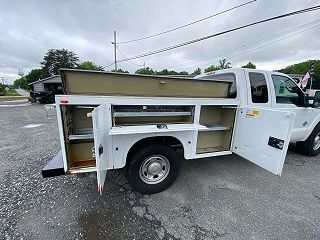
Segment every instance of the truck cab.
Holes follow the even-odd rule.
[[[291,133],[290,142],[295,143],[299,151],[307,155],[317,155],[320,151],[320,138],[318,133],[318,124],[320,120],[320,109],[312,107],[308,102],[305,94],[295,81],[287,75],[279,72],[275,72],[252,69],[240,68],[242,69],[230,69],[220,70],[196,76],[199,79],[203,78],[207,79],[214,78],[219,78],[233,74],[237,80],[235,83],[236,94],[242,106],[249,106],[269,109],[290,111],[295,114],[294,122]]]

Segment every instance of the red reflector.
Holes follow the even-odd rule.
[[[60,103],[64,104],[68,103],[68,100],[63,99],[59,101],[61,102]]]

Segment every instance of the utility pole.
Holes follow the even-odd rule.
[[[144,70],[145,68],[145,61],[144,64],[143,63],[144,66]]]
[[[117,71],[117,58],[116,54],[117,50],[116,47],[117,49],[116,36],[116,32],[114,29],[114,43],[113,41],[114,47],[114,59],[115,71]]]

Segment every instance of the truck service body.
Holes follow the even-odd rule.
[[[310,107],[303,92],[290,77],[282,73],[248,69],[238,69],[234,68],[199,75],[193,79],[123,74],[89,71],[62,69],[61,74],[65,95],[56,96],[56,112],[61,145],[61,151],[42,172],[44,177],[54,176],[64,174],[96,173],[100,194],[103,190],[107,170],[124,168],[128,180],[132,188],[142,193],[153,193],[161,191],[170,186],[179,174],[180,164],[177,149],[182,150],[185,159],[195,159],[225,155],[235,153],[248,160],[277,175],[281,175],[289,142],[296,142],[301,151],[309,155],[317,155],[320,150],[320,109]]]

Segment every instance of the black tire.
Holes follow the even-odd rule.
[[[297,142],[296,147],[299,153],[309,156],[315,156],[319,154],[320,152],[320,147],[316,148],[314,148],[314,143],[317,137],[319,140],[320,130],[320,125],[317,125],[313,131],[310,135],[305,141],[301,142]]]
[[[127,168],[127,178],[129,183],[134,190],[143,194],[149,194],[161,192],[171,186],[176,179],[179,174],[180,168],[180,160],[178,156],[174,150],[170,146],[159,144],[153,144],[142,148],[141,150],[135,153],[131,160],[129,160]],[[150,165],[145,169],[149,169],[152,160],[155,164],[156,170],[160,171],[158,176],[164,172],[169,171],[162,175],[162,178],[155,176],[156,178],[147,181],[147,171],[143,171],[144,167]],[[165,161],[170,164],[162,166],[160,163],[158,165],[157,159],[161,161]],[[155,179],[155,180],[159,179],[159,182],[150,183]],[[166,169],[165,166],[169,166]]]

